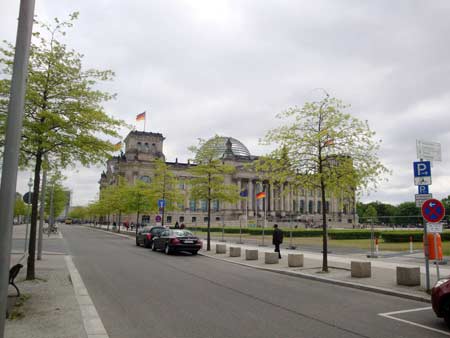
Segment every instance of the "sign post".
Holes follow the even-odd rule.
[[[423,203],[422,208],[422,215],[424,219],[430,223],[437,223],[441,221],[445,215],[445,208],[439,200],[433,199],[429,199]],[[429,252],[427,233],[428,229],[430,233],[434,233],[435,260],[438,281],[439,279],[438,253],[437,244],[437,237],[436,233],[442,230],[442,226],[434,225],[436,224],[430,225],[426,224],[424,228],[425,237],[427,241],[426,250],[427,261],[428,260]],[[428,266],[427,277],[427,292],[430,286],[429,275],[429,268]]]

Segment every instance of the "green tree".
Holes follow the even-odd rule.
[[[48,215],[52,214],[52,219],[54,219],[60,215],[63,211],[66,205],[67,201],[67,196],[68,192],[67,188],[63,187],[59,181],[54,181],[51,179],[48,186],[48,192],[45,197],[45,205],[44,212]]]
[[[396,224],[405,225],[411,224],[416,225],[421,223],[422,221],[421,211],[420,208],[416,207],[416,206],[415,202],[403,202],[397,206],[397,213],[395,218],[395,222]]]
[[[25,216],[27,213],[27,207],[25,203],[20,196],[19,198],[17,198],[15,202],[14,213],[14,217],[23,216]]]
[[[97,205],[97,212],[101,215],[105,215],[111,213],[118,215],[118,230],[120,233],[120,227],[121,219],[122,215],[128,213],[129,203],[128,201],[129,197],[129,187],[125,181],[124,177],[119,177],[118,184],[107,187],[102,193]]]
[[[94,163],[103,163],[114,149],[113,144],[101,135],[118,137],[117,130],[124,123],[107,115],[101,104],[115,96],[95,88],[98,82],[112,79],[113,74],[110,70],[102,71],[92,69],[84,70],[82,66],[82,55],[68,48],[58,39],[65,34],[65,29],[70,27],[79,14],[73,13],[68,21],[61,21],[55,19],[53,25],[39,24],[43,33],[35,32],[31,44],[25,104],[20,160],[22,168],[34,167],[34,177],[29,252],[26,279],[35,279],[35,249],[40,179],[43,157],[47,156],[53,167],[64,168],[75,163],[86,165]],[[0,49],[0,64],[3,68],[3,75],[0,81],[0,146],[4,145],[5,124],[10,87],[9,77],[12,73],[14,46],[6,43],[6,47]]]
[[[136,235],[138,231],[139,217],[142,212],[150,211],[151,206],[151,202],[150,200],[151,192],[149,184],[139,180],[133,185],[127,185],[126,189],[127,211],[131,213],[136,213]]]
[[[450,195],[447,197],[442,199],[441,202],[443,203],[445,210],[445,218],[447,221],[448,224],[450,220]]]
[[[82,221],[86,219],[87,215],[87,208],[83,206],[75,206],[69,213],[69,217],[73,219],[77,219]]]
[[[378,222],[377,215],[377,211],[373,205],[369,204],[366,209],[363,216],[363,222],[366,223],[376,223]]]
[[[238,187],[235,185],[225,183],[225,176],[230,175],[235,171],[235,167],[226,164],[218,157],[217,150],[222,141],[219,136],[216,136],[207,142],[200,140],[197,147],[193,146],[188,149],[195,154],[195,161],[196,165],[190,168],[189,170],[193,177],[190,182],[192,187],[190,191],[191,197],[196,200],[204,200],[207,204],[207,250],[210,251],[210,232],[211,210],[211,201],[216,200],[220,202],[224,202],[235,203],[240,199]]]
[[[355,199],[355,190],[371,189],[376,187],[380,176],[388,171],[377,158],[379,143],[373,140],[375,133],[369,129],[368,122],[363,122],[342,111],[347,107],[343,103],[327,94],[323,99],[317,102],[307,102],[301,107],[292,107],[276,116],[286,120],[285,124],[268,132],[262,143],[266,145],[273,145],[277,147],[263,160],[267,163],[277,163],[276,166],[284,165],[284,169],[273,174],[277,176],[290,177],[290,184],[308,189],[321,191],[322,209],[326,206],[326,196],[334,194],[348,198]],[[325,212],[322,212],[323,232],[323,252],[322,271],[328,271],[327,217]],[[267,165],[263,165],[260,169],[264,171]]]
[[[163,160],[157,159],[154,163],[154,170],[152,179],[150,183],[150,207],[149,211],[154,212],[158,212],[158,207],[157,200],[162,199],[166,200],[165,206],[162,210],[162,223],[164,226],[164,215],[166,211],[170,211],[177,210],[179,205],[183,203],[184,199],[184,195],[179,188],[179,182],[175,175],[166,164]]]

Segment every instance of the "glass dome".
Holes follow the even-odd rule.
[[[209,148],[210,147],[214,147],[217,158],[223,158],[227,153],[227,143],[231,141],[231,149],[232,155],[238,156],[249,157],[251,156],[249,151],[245,145],[237,139],[230,137],[225,137],[219,136],[219,137],[211,139],[204,143],[203,147]]]

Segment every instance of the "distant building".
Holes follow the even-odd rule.
[[[236,203],[220,203],[216,201],[211,205],[212,215],[212,223],[232,225],[238,225],[244,220],[247,213],[249,225],[263,226],[264,213],[268,223],[277,222],[282,223],[292,221],[311,226],[318,226],[322,223],[320,211],[322,210],[320,191],[315,191],[303,189],[294,189],[287,183],[278,188],[266,182],[261,182],[256,174],[244,166],[258,158],[250,154],[246,146],[238,140],[231,137],[221,137],[222,142],[217,148],[217,155],[227,164],[233,165],[236,169],[234,173],[225,177],[225,182],[237,185],[240,191],[247,191],[247,198]],[[164,136],[159,133],[131,131],[125,139],[125,153],[107,160],[107,168],[102,174],[99,182],[101,190],[108,186],[117,184],[119,176],[123,177],[131,184],[139,180],[150,182],[153,176],[154,160],[159,159],[165,160],[163,149]],[[177,221],[188,225],[195,224],[202,225],[207,222],[207,206],[206,201],[191,200],[189,192],[189,182],[191,178],[188,168],[195,164],[176,162],[166,162],[178,179],[180,188],[185,194],[184,203],[178,211],[165,211],[165,224],[173,224]],[[354,219],[354,201],[335,197],[328,197],[326,203],[325,208],[330,225],[337,226],[352,226]],[[140,223],[155,223],[155,215],[140,215]],[[256,200],[256,194],[262,191],[266,192],[266,202],[263,206],[264,199]],[[136,222],[136,214],[122,217],[122,221]],[[110,222],[117,221],[116,215],[111,215]]]

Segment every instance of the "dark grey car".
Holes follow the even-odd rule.
[[[188,230],[178,229],[165,229],[160,233],[159,237],[154,238],[152,245],[152,250],[154,251],[159,250],[163,251],[167,254],[184,251],[192,253],[195,256],[202,246],[202,241]]]
[[[139,230],[137,235],[136,238],[136,245],[138,246],[142,245],[147,248],[149,248],[152,246],[153,240],[155,237],[159,235],[161,231],[165,230],[165,228],[160,226],[151,226],[149,227],[144,227],[143,229]]]

